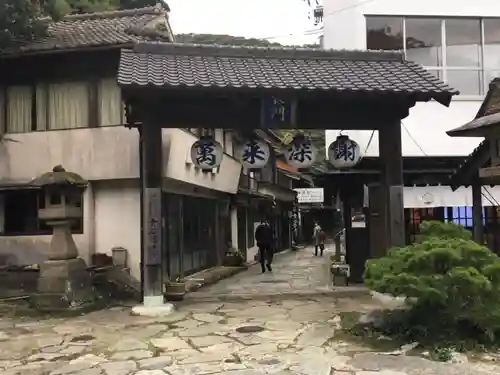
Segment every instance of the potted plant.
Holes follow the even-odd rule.
[[[166,297],[168,301],[182,301],[186,293],[186,286],[185,282],[178,277],[173,281],[170,281],[166,283],[166,288],[165,297]]]
[[[338,264],[332,264],[331,269],[333,285],[336,286],[347,286],[350,273],[349,265],[344,264],[340,264],[336,263]]]
[[[225,253],[225,256],[223,260],[223,265],[227,267],[237,267],[242,266],[245,261],[245,260],[242,253],[237,249],[230,247],[229,246],[229,250]]]

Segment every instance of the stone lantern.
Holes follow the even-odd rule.
[[[41,188],[43,203],[39,209],[38,214],[40,219],[53,228],[53,232],[48,255],[48,260],[40,265],[40,274],[38,284],[37,304],[44,309],[53,309],[78,307],[93,300],[93,291],[91,285],[91,278],[84,260],[78,257],[78,250],[71,233],[71,226],[77,220],[82,218],[82,208],[77,206],[83,190],[87,186],[87,181],[77,174],[67,171],[60,165],[53,168],[52,172],[45,173],[32,181],[32,185]]]

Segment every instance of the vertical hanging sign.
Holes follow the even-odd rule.
[[[145,201],[144,210],[145,219],[144,236],[144,246],[145,252],[144,261],[147,266],[157,266],[162,264],[162,239],[161,196],[161,189],[157,188],[146,188],[144,191],[144,203]]]
[[[298,238],[299,218],[298,202],[297,198],[296,198],[293,205],[292,212],[292,239],[295,244],[299,243],[298,242]]]
[[[290,128],[295,127],[295,101],[293,100],[276,97],[268,97],[263,99],[262,100],[262,126],[265,128]]]

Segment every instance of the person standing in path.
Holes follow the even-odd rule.
[[[255,233],[255,237],[259,251],[259,259],[261,267],[262,273],[266,273],[266,267],[269,272],[273,271],[271,265],[273,257],[273,244],[274,240],[273,235],[273,231],[270,225],[268,220],[265,220],[260,223],[256,229]]]
[[[323,256],[323,253],[325,248],[326,234],[321,227],[318,222],[316,222],[313,231],[313,235],[315,242],[315,256],[318,256],[318,248],[320,251],[320,256]]]

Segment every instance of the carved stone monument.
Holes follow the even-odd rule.
[[[95,295],[91,283],[91,277],[84,260],[78,257],[78,250],[72,236],[71,229],[72,224],[83,216],[82,207],[77,206],[82,193],[88,182],[77,174],[65,170],[62,166],[58,165],[50,172],[44,174],[32,181],[32,185],[40,187],[43,193],[43,201],[38,212],[40,219],[53,228],[53,232],[48,255],[48,260],[40,265],[40,274],[38,282],[38,293],[35,300],[38,308],[45,310],[79,309],[95,301]]]

